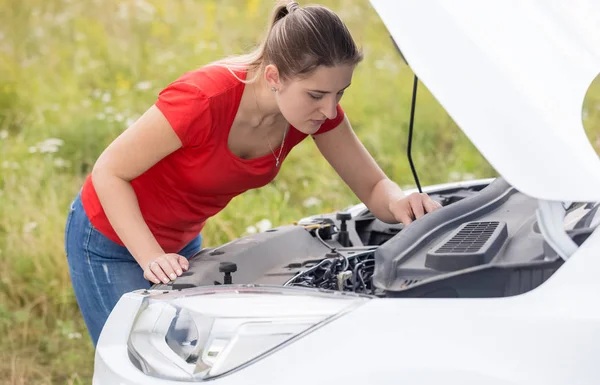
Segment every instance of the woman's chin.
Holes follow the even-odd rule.
[[[312,135],[316,133],[320,128],[322,124],[323,123],[317,123],[313,121],[309,121],[307,122],[303,122],[303,124],[295,125],[294,126],[297,130],[307,135]]]

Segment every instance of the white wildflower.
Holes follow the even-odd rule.
[[[318,198],[314,197],[310,197],[306,199],[305,199],[303,203],[304,208],[308,208],[316,206],[320,204],[321,204],[321,200]]]
[[[88,63],[88,68],[89,70],[93,70],[97,68],[101,68],[104,64],[104,62],[99,60],[90,60]],[[95,97],[97,98],[101,95],[99,95]]]
[[[124,120],[124,116],[122,114],[118,113],[115,116],[115,120],[118,122],[122,122]]]
[[[157,55],[156,60],[157,63],[163,64],[174,59],[175,59],[176,55],[172,52],[170,51],[166,51],[162,53]]]
[[[60,139],[54,138],[49,138],[39,143],[37,147],[40,153],[54,153],[58,151],[59,147],[63,145],[64,141]]]
[[[101,97],[102,93],[102,91],[98,89],[96,89],[92,92],[92,96],[97,99]]]
[[[115,110],[115,108],[111,106],[108,106],[106,107],[104,112],[108,115],[113,114]]]
[[[29,153],[36,153],[38,150],[37,146],[30,146],[28,149]]]
[[[1,131],[0,132],[0,139],[6,139],[8,136],[8,132],[7,130],[3,130]]]
[[[106,103],[110,102],[112,98],[110,93],[109,92],[105,92],[102,96],[101,100],[105,103]]]
[[[264,219],[256,223],[256,227],[259,232],[264,232],[272,228],[272,223],[268,219]]]
[[[70,163],[65,160],[61,158],[56,158],[54,161],[54,166],[58,168],[64,168],[68,167],[69,164]]]
[[[376,68],[380,70],[386,70],[391,72],[395,72],[398,70],[398,66],[388,57],[386,57],[382,60],[378,60],[374,63]]]
[[[46,144],[50,146],[59,146],[59,147],[66,143],[64,141],[64,140],[56,138],[48,138],[42,142],[42,144]]]
[[[29,233],[36,229],[38,225],[37,222],[29,222],[24,225],[23,230],[24,233]]]
[[[124,3],[119,3],[118,9],[117,12],[117,17],[123,19],[128,19],[129,17],[129,8],[128,4]]]
[[[69,339],[80,339],[82,338],[82,334],[78,332],[71,332],[73,333],[69,333],[67,337]]]
[[[451,173],[450,171],[449,177],[448,177],[450,181],[457,181],[461,180],[461,174],[459,172],[453,171]]]
[[[71,17],[68,13],[64,12],[62,13],[54,14],[54,21],[56,25],[63,25],[67,23],[70,19]]]
[[[136,18],[139,20],[148,22],[152,20],[155,13],[155,7],[151,4],[147,2],[144,0],[136,0],[135,2],[135,6],[139,12],[136,12]]]
[[[136,0],[135,3],[136,8],[151,15],[155,13],[155,7],[151,4],[144,0]]]
[[[28,68],[32,66],[36,61],[33,59],[25,59],[21,61],[21,67],[24,68]]]
[[[257,233],[257,228],[254,226],[250,226],[246,228],[245,233],[248,234],[253,234]]]
[[[96,119],[99,120],[105,120],[106,118],[106,114],[101,112],[96,114]]]
[[[137,82],[136,87],[137,89],[143,91],[147,90],[151,88],[152,84],[150,81],[143,81],[138,83]]]
[[[132,117],[130,117],[126,119],[125,125],[128,127],[134,124],[137,119]]]
[[[207,47],[207,43],[205,41],[201,40],[202,41],[197,42],[196,47],[196,52],[202,51]]]

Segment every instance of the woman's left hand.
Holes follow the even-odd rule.
[[[413,222],[413,220],[417,219],[430,212],[442,207],[439,203],[431,199],[427,194],[415,192],[403,198],[392,201],[389,204],[389,210],[397,221],[402,223],[406,226]]]

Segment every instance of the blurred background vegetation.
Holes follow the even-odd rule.
[[[0,384],[90,384],[93,367],[93,349],[74,298],[63,248],[64,223],[70,203],[102,150],[155,101],[158,92],[181,74],[224,56],[247,51],[261,38],[273,1],[267,0],[0,0],[0,213]],[[389,176],[403,186],[412,186],[413,180],[405,153],[413,74],[401,61],[385,29],[366,0],[324,0],[320,1],[340,14],[366,54],[342,103],[359,137]],[[205,246],[214,246],[269,224],[277,227],[305,216],[342,208],[358,201],[320,156],[309,139],[294,150],[276,180],[264,188],[236,198],[229,207],[210,221],[204,232]],[[413,151],[422,184],[495,176],[495,172],[423,86],[419,90]],[[597,80],[585,100],[583,117],[588,136],[597,149],[600,145],[600,86]]]

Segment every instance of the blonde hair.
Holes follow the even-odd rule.
[[[281,78],[285,79],[309,75],[319,66],[331,67],[344,64],[351,65],[356,65],[362,60],[363,54],[354,41],[348,29],[339,17],[331,10],[323,6],[315,5],[300,7],[296,1],[277,1],[271,16],[264,39],[256,49],[246,54],[230,57],[211,63],[226,67],[240,81],[246,83],[253,83],[258,77],[261,70],[269,64],[275,65],[278,69]],[[246,71],[256,73],[252,79],[241,80],[233,71]]]

